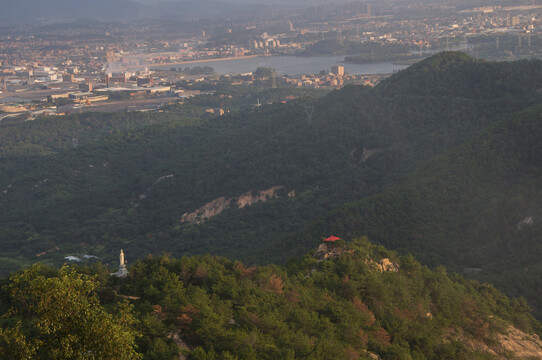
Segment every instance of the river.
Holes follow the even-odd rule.
[[[200,62],[190,62],[185,64],[167,65],[157,68],[166,69],[170,69],[171,67],[182,68],[200,66],[211,66],[218,74],[242,73],[246,73],[254,71],[259,67],[267,67],[275,69],[279,75],[285,75],[316,74],[323,70],[330,71],[332,65],[343,65],[347,73],[356,75],[375,74],[388,74],[406,68],[406,65],[398,65],[390,63],[360,64],[354,64],[344,63],[345,55],[339,56],[298,57],[290,56],[276,56],[245,58],[237,58],[214,60],[208,60]]]

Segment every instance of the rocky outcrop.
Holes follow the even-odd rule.
[[[542,342],[537,334],[528,334],[520,330],[513,326],[509,325],[506,330],[495,334],[491,337],[491,341],[484,341],[465,336],[461,331],[454,330],[450,330],[450,333],[446,337],[448,341],[458,341],[471,350],[489,354],[494,358],[502,360],[515,359],[519,360],[542,359]]]
[[[323,244],[320,244],[316,251],[314,255],[314,257],[320,260],[330,259],[337,258],[342,254],[342,250],[337,248],[338,249],[330,249],[326,243],[321,243]]]
[[[225,210],[232,208],[243,208],[259,202],[264,202],[278,197],[279,190],[284,189],[284,186],[279,185],[265,190],[246,192],[238,197],[230,198],[220,197],[215,199],[192,212],[183,214],[180,220],[181,223],[194,223],[199,224],[221,213]],[[288,195],[290,197],[295,197],[295,191],[291,191]]]
[[[349,254],[354,252],[353,248],[349,250],[343,245],[337,245],[335,244],[321,243],[313,256],[318,259],[321,260],[333,259],[338,258],[345,254]]]
[[[325,242],[320,244],[317,249],[313,256],[318,259],[321,260],[333,259],[338,258],[345,254],[354,252],[354,250],[347,250],[346,246],[342,245],[330,244]],[[399,264],[394,262],[387,258],[384,258],[378,262],[371,259],[365,259],[365,263],[381,273],[388,272],[399,272]]]
[[[219,214],[225,210],[230,208],[231,206],[232,199],[226,199],[224,196],[219,198],[215,199],[208,203],[204,205],[195,211],[190,213],[186,213],[182,215],[181,219],[181,223],[189,222],[190,223],[199,223],[203,222],[208,219]]]
[[[510,325],[505,334],[497,334],[496,337],[497,342],[501,345],[504,350],[513,354],[518,359],[542,359],[542,340],[535,334],[530,335]]]
[[[527,217],[518,223],[517,228],[518,231],[523,229],[534,224],[534,220],[532,216],[529,216]]]
[[[266,190],[258,191],[254,193],[252,192],[248,192],[240,196],[235,200],[235,198],[231,200],[236,202],[237,208],[242,208],[246,206],[250,206],[258,202],[262,201],[264,202],[273,198],[279,197],[277,195],[278,190],[283,189],[285,186],[275,186]]]
[[[388,258],[384,258],[378,262],[373,261],[375,260],[369,259],[365,259],[365,263],[373,267],[382,273],[385,272],[395,272],[399,271],[399,264],[393,262],[389,259]]]
[[[361,161],[364,162],[374,155],[377,151],[377,149],[369,149],[364,147],[363,150],[362,154]]]
[[[396,263],[392,262],[387,258],[383,258],[377,265],[377,267],[380,272],[397,272],[399,269],[399,265]]]
[[[381,360],[381,359],[377,354],[370,352],[366,350],[362,350],[363,354],[370,359],[375,360]]]
[[[180,354],[179,355],[178,360],[186,360],[186,355],[184,355],[185,350],[190,350],[189,346],[185,343],[181,337],[181,332],[179,331],[172,331],[168,336],[168,338],[172,340],[177,346],[179,350]]]

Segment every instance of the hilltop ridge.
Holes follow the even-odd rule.
[[[274,265],[252,266],[215,256],[198,256],[175,259],[169,256],[150,256],[131,265],[125,279],[109,276],[108,269],[98,264],[88,267],[71,266],[56,270],[37,265],[13,275],[0,290],[0,340],[0,356],[22,351],[46,360],[51,351],[59,355],[67,354],[66,349],[78,353],[104,351],[118,343],[112,351],[134,359],[143,354],[145,359],[178,359],[180,354],[187,359],[416,359],[531,359],[542,351],[541,326],[529,313],[522,300],[509,299],[490,285],[465,280],[438,268],[432,271],[418,263],[412,256],[400,256],[362,238],[340,245],[342,255],[320,261],[309,254],[302,258],[293,259],[284,267]],[[106,343],[91,340],[117,329],[121,321],[135,323],[123,336],[109,337]],[[52,299],[71,290],[71,295],[61,301],[87,310],[62,312]],[[84,326],[86,317],[98,318],[103,327],[95,329]],[[379,263],[395,264],[393,271],[383,271]],[[113,309],[120,309],[120,314],[105,315]],[[11,334],[17,334],[19,342],[10,341]],[[73,323],[82,324],[70,329]]]

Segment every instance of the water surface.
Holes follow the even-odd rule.
[[[286,56],[272,56],[266,57],[244,58],[225,60],[194,62],[178,65],[166,66],[160,67],[163,69],[169,69],[172,67],[182,68],[200,66],[211,66],[214,70],[220,74],[241,73],[246,73],[255,71],[259,67],[269,67],[275,69],[279,75],[285,75],[316,74],[323,70],[330,71],[332,65],[343,65],[347,73],[356,75],[375,74],[388,74],[405,68],[408,66],[389,63],[359,64],[350,64],[344,63],[345,56],[339,56],[302,57]]]

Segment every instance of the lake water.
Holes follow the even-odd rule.
[[[344,56],[306,57],[282,56],[272,56],[268,57],[244,58],[236,59],[199,62],[192,62],[185,64],[160,67],[163,69],[169,69],[172,67],[182,68],[200,66],[211,66],[214,70],[220,74],[239,73],[245,73],[254,71],[259,67],[267,67],[275,69],[279,75],[317,74],[322,70],[330,71],[332,65],[343,65],[347,73],[356,75],[375,74],[388,74],[405,68],[408,66],[389,63],[361,64],[350,64],[344,63]]]

